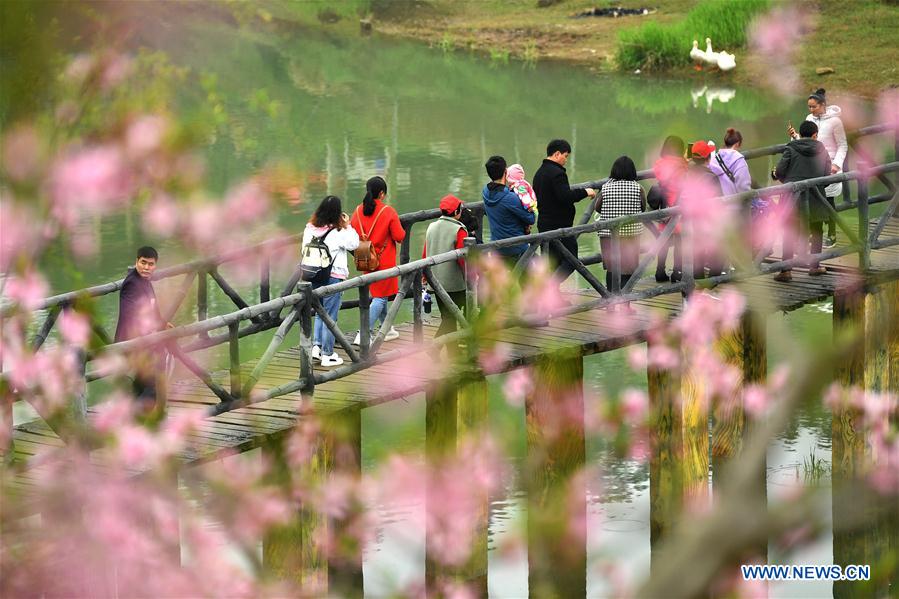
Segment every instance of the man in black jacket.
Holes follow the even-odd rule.
[[[115,335],[115,342],[124,341],[172,327],[172,323],[167,323],[160,314],[154,289],[150,280],[158,262],[158,253],[153,247],[145,246],[138,249],[135,265],[126,275],[120,292],[119,315]],[[135,366],[134,393],[136,398],[145,404],[145,409],[151,409],[156,400],[156,373],[164,368],[163,352],[159,350],[147,352],[135,352]]]
[[[812,121],[804,121],[799,128],[800,138],[789,142],[773,174],[775,178],[784,183],[801,181],[813,178],[823,177],[831,174],[831,161],[824,145],[817,140],[818,126]],[[810,187],[791,199],[794,203],[793,210],[799,223],[794,222],[790,229],[784,231],[783,242],[783,260],[793,259],[795,253],[795,243],[794,236],[798,233],[799,243],[807,243],[809,231],[811,235],[811,253],[816,254],[822,252],[823,224],[830,216],[823,187]],[[816,276],[826,273],[826,268],[813,261],[809,266],[809,275]],[[773,278],[780,282],[788,282],[792,280],[791,269],[784,269]],[[808,223],[808,233],[805,228],[806,219]]]
[[[564,167],[572,151],[569,143],[561,138],[550,142],[547,147],[546,157],[534,175],[532,186],[536,195],[539,214],[537,224],[540,232],[544,232],[573,226],[576,212],[574,204],[586,197],[595,197],[595,189],[571,189]],[[560,252],[550,245],[550,259],[556,267],[555,275],[563,282],[575,270],[574,265],[563,258]],[[578,252],[577,239],[573,237],[559,239],[563,246],[577,258]]]

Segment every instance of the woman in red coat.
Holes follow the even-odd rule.
[[[378,271],[396,267],[396,243],[404,241],[406,233],[400,222],[399,216],[395,209],[386,204],[387,185],[383,178],[376,176],[369,179],[366,184],[366,194],[362,202],[353,213],[351,224],[361,237],[367,235],[372,244],[372,249],[379,257]],[[369,322],[373,332],[377,322],[383,322],[388,312],[389,302],[393,300],[398,291],[398,281],[396,276],[370,284],[370,294],[372,299],[369,312]],[[385,336],[385,342],[400,336],[392,326]],[[360,344],[360,337],[358,333],[353,344]]]

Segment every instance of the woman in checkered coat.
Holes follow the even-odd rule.
[[[645,210],[645,196],[642,188],[637,181],[637,173],[635,163],[628,156],[621,156],[613,164],[609,180],[602,186],[600,201],[597,206],[598,214],[596,218],[603,221],[623,216],[638,214]],[[613,290],[613,271],[617,270],[620,275],[617,289],[623,287],[633,275],[639,263],[640,237],[644,228],[641,223],[630,223],[619,227],[620,249],[617,256],[613,250],[612,234],[610,229],[599,230],[599,234],[604,266],[606,270],[606,287]]]

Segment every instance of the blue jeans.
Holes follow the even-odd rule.
[[[335,337],[318,315],[314,321],[314,345],[319,346],[323,355],[331,355],[334,351]],[[322,298],[322,303],[325,310],[332,319],[336,322],[338,318],[342,293],[337,293]],[[333,277],[329,278],[328,285],[337,283],[343,280]],[[314,285],[313,288],[323,287],[325,284]]]
[[[371,299],[369,311],[369,321],[371,330],[374,331],[378,320],[382,322],[386,319],[390,303],[388,297],[375,297]]]

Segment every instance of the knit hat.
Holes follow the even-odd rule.
[[[440,201],[439,207],[441,211],[451,214],[456,212],[462,203],[460,199],[455,196],[451,194],[447,194],[449,195],[444,196]]]
[[[507,168],[506,176],[508,181],[514,183],[525,179],[525,173],[523,167],[518,163],[512,165]]]
[[[691,146],[691,153],[692,157],[697,158],[702,158],[704,159],[709,157],[713,151],[715,147],[709,145],[709,143],[703,140],[695,141]]]

